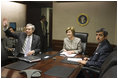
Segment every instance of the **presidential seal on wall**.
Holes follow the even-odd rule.
[[[88,15],[84,14],[86,13],[81,13],[77,18],[77,22],[80,26],[84,26],[88,24]]]

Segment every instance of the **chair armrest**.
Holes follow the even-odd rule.
[[[93,66],[89,66],[89,67],[100,71],[100,68],[98,67]]]
[[[18,57],[12,56],[8,56],[9,59],[18,59]]]
[[[82,70],[88,70],[97,74],[100,74],[100,68],[92,66],[90,67],[83,66],[85,67],[82,67]]]

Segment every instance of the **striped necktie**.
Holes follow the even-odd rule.
[[[25,56],[27,56],[27,54],[30,50],[30,37],[28,35],[25,47]]]

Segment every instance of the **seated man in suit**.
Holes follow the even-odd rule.
[[[96,39],[98,42],[98,46],[93,55],[94,56],[92,56],[89,58],[85,57],[83,60],[79,61],[78,62],[86,66],[92,66],[99,67],[99,69],[107,57],[113,50],[113,49],[108,40],[107,39],[108,32],[103,28],[102,28],[96,31]]]
[[[112,51],[113,50],[112,47],[107,39],[108,32],[104,30],[106,29],[102,28],[96,31],[96,39],[98,42],[99,43],[97,48],[92,57],[89,58],[85,57],[84,60],[80,61],[78,61],[78,62],[87,66],[94,66],[101,67],[102,64],[106,58]]]
[[[10,32],[7,25],[8,25],[7,20],[5,17],[3,20],[3,29],[6,35],[6,36],[10,36],[15,38],[18,39],[18,43],[17,43],[15,52],[15,56],[26,56],[35,55],[39,53],[40,51],[40,37],[36,35],[33,34],[34,30],[35,30],[35,26],[31,24],[27,24],[26,27],[25,32],[15,33]]]

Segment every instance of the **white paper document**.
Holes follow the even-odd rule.
[[[67,58],[68,61],[72,61],[77,62],[83,59],[81,58]]]
[[[60,54],[60,55],[64,55],[68,57],[73,57],[77,54],[68,54],[67,52],[63,52],[61,53]]]

